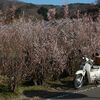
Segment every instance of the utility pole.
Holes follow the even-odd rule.
[[[67,18],[69,14],[68,3],[67,4],[68,0],[63,0],[63,18]]]
[[[67,5],[68,1],[69,0],[61,0],[64,2],[61,4],[66,5]]]
[[[77,5],[78,3],[76,10],[77,10],[76,13],[77,18],[79,19],[80,15],[80,10],[78,2],[79,4],[79,0],[77,0]]]

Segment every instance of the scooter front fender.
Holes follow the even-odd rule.
[[[85,71],[81,70],[79,70],[74,74],[76,75],[80,74],[84,76],[85,76]]]

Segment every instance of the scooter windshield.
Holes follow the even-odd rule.
[[[85,67],[86,61],[84,59],[80,65],[80,69],[83,69],[84,65]]]

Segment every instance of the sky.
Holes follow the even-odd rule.
[[[50,4],[57,5],[61,5],[65,3],[95,3],[96,0],[19,0],[21,1],[28,2],[28,3],[41,4]]]

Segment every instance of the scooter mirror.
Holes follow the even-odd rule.
[[[86,57],[82,57],[83,61],[85,58]]]

